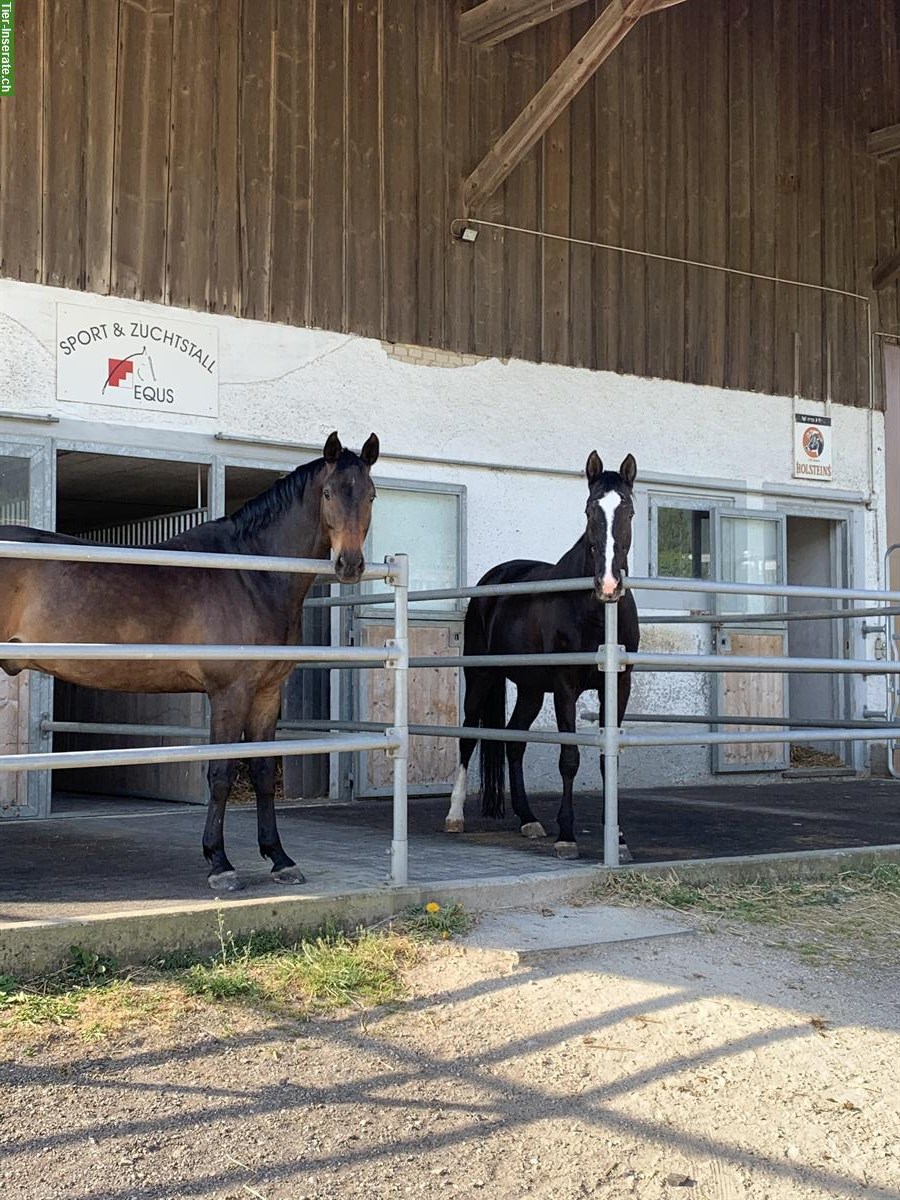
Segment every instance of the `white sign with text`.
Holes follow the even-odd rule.
[[[832,423],[830,417],[795,414],[794,428],[794,459],[793,474],[795,478],[813,479],[824,481],[832,481]]]
[[[135,316],[124,310],[90,308],[62,303],[57,305],[57,396],[59,400],[207,417],[218,416],[218,332],[215,326],[157,317]]]

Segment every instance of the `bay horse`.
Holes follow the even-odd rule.
[[[594,653],[604,641],[604,604],[619,603],[619,639],[629,653],[638,651],[640,622],[632,592],[624,590],[623,575],[627,573],[633,521],[633,488],[637,470],[635,458],[629,453],[617,471],[605,471],[596,450],[588,456],[585,471],[589,489],[584,534],[556,563],[517,559],[491,568],[479,581],[481,585],[593,576],[594,586],[590,591],[479,597],[471,599],[463,626],[465,655],[584,652]],[[464,726],[529,730],[542,706],[545,693],[553,693],[558,731],[575,732],[576,702],[585,690],[598,689],[601,726],[604,706],[603,675],[593,666],[465,667]],[[572,791],[580,760],[578,746],[562,745],[558,754],[563,794],[558,816],[559,834],[554,848],[559,858],[577,858]],[[481,783],[483,815],[496,818],[504,815],[504,743],[481,741]],[[531,839],[547,836],[528,804],[523,775],[524,742],[505,742],[512,804],[523,835]],[[478,737],[460,739],[460,764],[445,825],[446,832],[463,832],[467,771]],[[621,725],[630,695],[632,667],[618,673],[618,721]],[[506,724],[506,679],[516,684],[517,698],[511,717]]]
[[[303,601],[315,578],[307,574],[145,565],[0,559],[0,642],[46,642],[299,645]],[[358,583],[365,567],[363,549],[376,493],[369,472],[379,456],[379,440],[373,432],[357,455],[343,447],[335,431],[325,441],[323,456],[297,468],[228,517],[212,520],[156,545],[156,549],[323,559],[332,554],[336,576],[342,583]],[[0,660],[0,666],[9,676],[31,667],[76,685],[125,692],[168,693],[205,692],[210,699],[210,743],[273,740],[284,682],[295,662],[192,661],[189,653],[180,661],[56,661]],[[208,882],[216,891],[235,891],[243,886],[224,849],[224,816],[237,765],[234,760],[209,761],[209,803],[202,844],[209,867]],[[304,883],[304,876],[280,843],[274,805],[275,758],[249,759],[250,774],[256,795],[260,854],[272,861],[272,875],[279,882]],[[94,545],[81,539],[20,526],[4,526],[0,538],[13,541]]]

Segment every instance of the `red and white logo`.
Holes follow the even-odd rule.
[[[820,458],[825,447],[825,438],[822,430],[815,426],[811,426],[804,431],[802,439],[802,444],[804,451],[809,458],[814,459]]]

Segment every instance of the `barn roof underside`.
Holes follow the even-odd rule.
[[[900,333],[900,7],[892,0],[629,0],[555,0],[548,20],[549,0],[482,0],[460,16],[453,4],[410,0],[253,0],[89,0],[67,4],[22,0],[16,7],[16,94],[0,103],[0,275],[259,319],[334,329],[488,355],[513,356],[753,390],[868,403],[866,305],[855,298],[601,248],[613,246],[837,289],[871,299],[873,327]],[[474,242],[457,239],[467,217],[484,222]]]

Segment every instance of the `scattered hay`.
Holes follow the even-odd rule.
[[[240,805],[256,805],[256,796],[250,779],[248,763],[240,760],[233,785],[229,798],[229,804]],[[278,760],[276,768],[276,774],[274,795],[276,803],[284,800],[283,767],[282,761]]]
[[[826,768],[840,768],[846,765],[844,759],[833,753],[807,746],[792,744],[790,748],[790,763],[793,768],[815,769]]]

